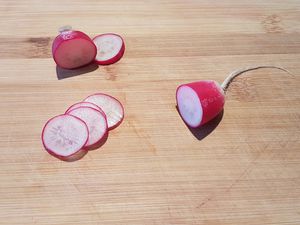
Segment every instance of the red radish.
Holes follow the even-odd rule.
[[[45,148],[50,154],[55,155],[61,157],[67,157],[71,156],[76,153],[87,143],[89,134],[88,133],[88,129],[86,124],[80,119],[71,115],[66,115],[64,114],[51,118],[45,125],[42,132],[42,141]]]
[[[54,39],[52,47],[52,51],[53,57],[57,65],[61,67],[67,69],[72,69],[80,67],[86,65],[90,63],[94,60],[97,53],[97,49],[95,45],[91,39],[84,33],[79,31],[71,30],[71,27],[66,29],[62,29],[59,35]]]
[[[112,129],[116,127],[122,122],[124,115],[124,110],[122,105],[118,100],[113,97],[106,94],[101,93],[97,93],[90,96],[85,99],[84,100],[84,101],[93,103],[100,107],[104,112],[106,116],[109,130],[110,129]]]
[[[224,81],[220,86],[216,81],[210,80],[205,80],[181,85],[177,88],[176,95],[177,104],[179,112],[182,118],[189,127],[195,128],[200,126],[208,122],[219,114],[223,109],[225,101],[225,93],[229,85],[233,80],[236,77],[240,75],[245,72],[258,69],[265,68],[274,68],[282,70],[290,74],[290,72],[280,67],[272,66],[258,66],[254,67],[250,67],[238,70],[231,73]]]
[[[97,54],[95,60],[98,64],[103,65],[113,64],[121,59],[124,53],[125,49],[125,45],[123,40],[122,37],[116,34],[110,33],[106,33],[108,34],[103,34],[96,36],[93,40],[93,41],[97,48]]]
[[[85,143],[85,147],[89,147],[95,144],[105,137],[106,134],[108,129],[105,115],[99,111],[93,108],[84,106],[84,107],[75,108],[69,111],[68,114],[79,118],[83,120],[86,124],[88,128],[89,134],[88,140],[86,144]]]
[[[83,107],[90,107],[95,109],[99,111],[104,114],[105,114],[102,110],[101,108],[94,104],[89,102],[80,102],[76,103],[71,106],[67,109],[65,113],[67,114],[70,111],[76,108]]]

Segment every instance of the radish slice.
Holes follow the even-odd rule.
[[[225,97],[224,92],[220,85],[216,81],[206,80],[205,81],[201,81],[187,84],[179,86],[176,93],[176,97],[178,109],[181,116],[186,123],[191,127],[195,128],[201,126],[215,117],[222,111],[225,101]]]
[[[52,51],[53,57],[57,65],[63,68],[68,69],[72,69],[80,67],[86,65],[90,63],[94,60],[97,53],[96,47],[91,39],[85,34],[83,32],[63,29],[59,35],[54,39],[52,47]]]
[[[73,109],[67,113],[70,115],[72,115],[77,117],[83,120],[86,124],[88,128],[89,134],[88,140],[84,147],[88,147],[93,145],[100,141],[106,134],[108,129],[107,126],[106,117],[104,114],[97,110],[93,108],[89,107],[81,107]]]
[[[59,115],[49,120],[44,127],[42,133],[42,141],[45,148],[50,154],[52,154],[63,157],[67,157],[72,155],[78,152],[85,145],[88,140],[88,129],[85,123],[80,119],[70,115]]]
[[[93,103],[100,107],[104,112],[106,116],[109,130],[110,129],[112,129],[116,127],[122,122],[124,115],[124,110],[122,105],[118,100],[111,96],[102,93],[98,93],[90,96],[85,99],[84,100],[84,101]]]
[[[65,114],[66,114],[70,111],[76,108],[83,107],[90,107],[95,109],[99,111],[104,114],[105,114],[102,110],[101,108],[94,104],[90,102],[80,102],[76,103],[71,106],[66,110]]]
[[[125,49],[125,45],[123,40],[122,37],[116,34],[108,33],[109,34],[104,34],[96,36],[93,40],[93,41],[97,48],[97,54],[95,60],[98,64],[103,65],[113,64],[114,63],[120,60],[124,53]]]

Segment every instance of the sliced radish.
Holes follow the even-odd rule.
[[[106,116],[108,127],[110,129],[112,129],[116,127],[122,122],[124,115],[124,110],[122,104],[115,98],[109,95],[101,93],[97,93],[90,96],[85,99],[84,100],[84,101],[93,103],[100,107],[104,112]]]
[[[71,106],[67,109],[65,113],[67,114],[70,111],[76,108],[83,107],[90,107],[95,109],[99,111],[104,114],[105,114],[102,110],[101,108],[94,104],[90,102],[80,102],[76,103]]]
[[[222,111],[225,101],[225,97],[224,92],[220,85],[216,81],[206,80],[205,81],[201,81],[187,84],[179,86],[176,93],[176,97],[178,109],[181,116],[186,123],[191,127],[198,127],[204,124],[212,119],[216,116]]]
[[[110,33],[106,33],[108,34],[103,34],[96,36],[93,40],[93,41],[97,48],[97,54],[95,60],[98,64],[103,65],[113,64],[121,59],[124,53],[125,49],[125,45],[123,40],[122,37],[116,34]]]
[[[85,145],[88,140],[88,135],[89,137],[87,125],[80,119],[71,115],[67,115],[63,114],[65,115],[60,115],[52,118],[47,122],[43,129],[42,134],[42,141],[45,148],[49,153],[55,155],[63,157],[67,157],[72,155],[78,152]]]
[[[86,65],[90,63],[94,60],[97,53],[97,49],[95,45],[91,39],[85,34],[83,32],[65,29],[54,39],[52,47],[52,51],[53,57],[57,65],[63,68],[68,69],[72,69],[80,67]]]
[[[89,134],[88,140],[86,144],[85,143],[85,147],[88,147],[93,145],[100,141],[103,137],[104,138],[106,134],[108,129],[107,126],[106,117],[104,114],[97,110],[93,108],[84,106],[84,107],[75,108],[68,112],[69,115],[72,115],[77,117],[83,120],[86,124],[88,128]]]

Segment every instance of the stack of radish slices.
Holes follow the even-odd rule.
[[[60,33],[53,42],[52,48],[52,52],[53,58],[57,65],[62,68],[67,69],[75,69],[86,65],[92,63],[90,62],[95,62],[100,65],[107,65],[112,64],[120,60],[124,53],[125,49],[125,45],[122,37],[116,34],[110,33],[103,34],[99,35],[92,39],[87,35],[84,32],[72,30],[72,28],[68,26],[60,28]]]
[[[122,104],[115,98],[109,95],[100,93],[89,96],[81,102],[79,102],[69,107],[64,114],[56,116],[50,119],[45,125],[42,132],[42,141],[45,148],[49,153],[63,160],[67,160],[79,152],[94,149],[101,146],[106,140],[108,136],[108,131],[118,126],[122,121],[124,117],[124,110]]]

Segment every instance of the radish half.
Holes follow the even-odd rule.
[[[187,125],[193,128],[198,127],[208,122],[217,116],[223,109],[225,101],[225,93],[229,85],[233,80],[235,78],[245,72],[258,69],[267,68],[273,68],[282,70],[290,74],[289,71],[280,67],[272,66],[258,66],[254,67],[249,67],[237,70],[231,73],[224,81],[220,86],[216,81],[210,80],[206,80],[185,84],[181,85],[177,88],[176,95],[176,99],[179,112],[182,118]]]
[[[179,111],[182,117],[187,124],[191,127],[197,127],[207,122],[213,118],[221,112],[223,108],[225,100],[225,96],[223,91],[219,84],[214,81],[207,80],[181,85],[177,90],[177,103]]]
[[[90,96],[83,100],[86,102],[90,102],[95,104],[101,108],[104,112],[106,116],[108,127],[110,129],[112,129],[118,126],[122,121],[124,117],[124,110],[122,104],[115,98],[109,95],[101,93],[97,93]]]
[[[84,147],[89,147],[101,141],[101,139],[105,137],[106,134],[108,129],[107,126],[106,117],[104,114],[97,110],[93,108],[84,106],[84,107],[75,108],[69,111],[68,114],[71,115],[75,116],[83,120],[86,124],[88,128],[89,134],[88,140],[85,145]]]
[[[52,47],[52,52],[54,60],[59,67],[67,69],[72,69],[80,67],[86,65],[90,63],[94,60],[97,53],[97,49],[95,45],[91,39],[83,32],[65,29],[54,39]]]
[[[64,114],[51,118],[45,125],[42,132],[42,141],[45,148],[49,153],[61,157],[67,157],[71,156],[76,153],[87,143],[89,134],[88,133],[88,129],[86,124],[80,119],[71,115],[66,115]]]
[[[94,104],[90,102],[80,102],[76,103],[71,106],[67,109],[65,113],[67,114],[70,111],[76,108],[83,107],[90,107],[95,109],[99,111],[104,114],[105,114],[102,110],[101,108]]]
[[[93,41],[97,48],[97,54],[95,60],[98,64],[103,65],[113,64],[121,59],[124,53],[125,49],[125,45],[123,40],[122,37],[116,34],[110,33],[106,33],[108,34],[103,34],[96,36],[93,40]]]

